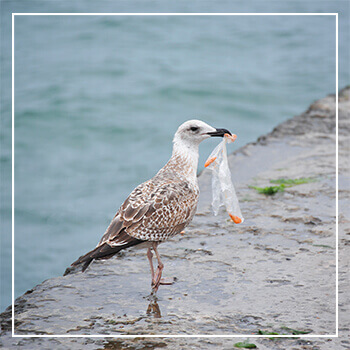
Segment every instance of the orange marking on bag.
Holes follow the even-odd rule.
[[[237,216],[233,215],[229,213],[230,218],[232,219],[235,224],[240,224],[242,221],[242,219]]]
[[[218,157],[213,157],[211,158],[206,161],[204,166],[207,167],[214,162],[217,158]]]
[[[230,135],[226,133],[225,135],[224,133],[224,137],[227,138],[232,142],[233,142],[237,139],[237,135],[234,134]]]

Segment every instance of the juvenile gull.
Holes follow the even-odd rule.
[[[180,126],[174,136],[172,156],[165,166],[151,179],[136,187],[118,210],[96,248],[81,257],[71,264],[74,266],[82,264],[83,273],[94,259],[108,259],[123,249],[142,245],[148,248],[147,255],[150,264],[152,279],[152,288],[155,293],[158,289],[160,284],[167,284],[161,277],[164,266],[162,262],[157,248],[160,243],[181,232],[191,221],[196,211],[199,193],[197,178],[198,154],[198,145],[204,140],[212,136],[223,137],[225,133],[231,134],[228,130],[214,128],[199,120],[190,120]],[[153,255],[152,248],[158,261],[158,266],[155,272],[152,260]]]

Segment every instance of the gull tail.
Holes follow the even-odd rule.
[[[116,246],[112,246],[107,243],[104,243],[98,246],[94,249],[79,258],[71,264],[71,267],[68,267],[64,273],[64,277],[65,276],[75,271],[75,267],[82,265],[81,271],[84,272],[93,260],[98,259],[108,259],[110,258],[120,251],[127,248],[143,243],[145,241],[131,237],[127,242],[122,242],[125,243]]]

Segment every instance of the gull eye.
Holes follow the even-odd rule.
[[[189,129],[194,132],[198,130],[200,128],[196,127],[194,127],[194,126]]]

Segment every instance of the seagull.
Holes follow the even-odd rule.
[[[131,193],[118,210],[97,246],[71,264],[72,267],[82,265],[83,273],[94,259],[109,259],[123,249],[137,246],[147,248],[147,257],[149,261],[151,272],[151,281],[152,293],[156,292],[161,284],[173,284],[162,278],[163,265],[158,250],[158,245],[179,233],[191,222],[196,211],[199,194],[199,190],[197,178],[198,156],[199,144],[204,140],[211,137],[222,137],[226,134],[232,135],[228,130],[215,128],[199,120],[189,120],[179,126],[174,136],[172,156],[163,168],[152,178],[136,187]],[[158,263],[156,271],[153,264],[153,249]]]

